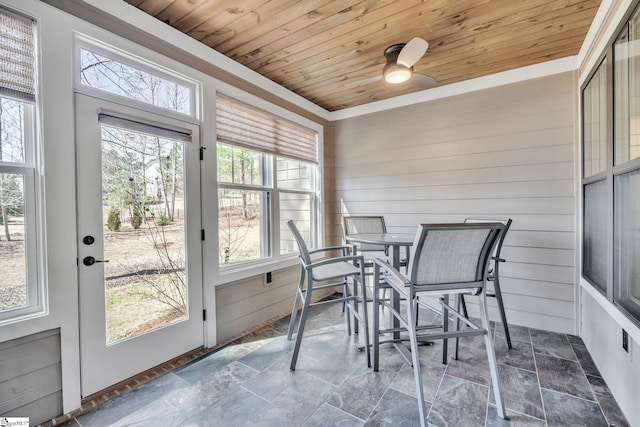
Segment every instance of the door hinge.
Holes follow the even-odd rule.
[[[204,150],[207,148],[205,147],[200,147],[200,160],[203,160],[204,158]]]
[[[203,321],[206,321],[207,319],[206,309],[203,309]]]
[[[205,241],[205,230],[203,229],[201,229],[201,241]]]

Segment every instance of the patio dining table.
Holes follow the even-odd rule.
[[[407,250],[407,254],[414,241],[415,234],[403,233],[362,233],[352,234],[345,237],[346,241],[351,244],[359,243],[368,244],[381,245],[388,246],[390,250],[390,256],[391,264],[395,269],[399,269],[400,265],[400,249],[404,246]]]

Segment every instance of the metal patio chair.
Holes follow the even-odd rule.
[[[364,257],[349,255],[351,246],[335,246],[309,250],[293,220],[289,219],[287,225],[294,237],[299,249],[299,259],[301,264],[299,284],[297,288],[287,335],[288,340],[292,339],[299,306],[302,302],[302,306],[290,369],[295,370],[308,313],[311,307],[327,304],[344,303],[347,310],[347,324],[348,334],[351,335],[351,316],[355,318],[354,332],[359,333],[358,325],[361,324],[364,337],[364,348],[367,360],[367,364],[370,368],[370,351],[368,319],[366,297],[366,287],[364,277]],[[333,299],[313,302],[313,291],[332,289],[339,289],[342,293],[342,297]],[[328,255],[337,251],[341,252],[340,256],[314,260],[311,255],[318,254]],[[360,293],[357,286],[361,287]]]
[[[505,224],[493,222],[488,223],[422,224],[418,228],[412,249],[407,276],[392,268],[384,259],[375,259],[374,275],[382,274],[387,285],[393,289],[391,301],[382,300],[374,291],[373,318],[373,367],[377,372],[379,364],[380,333],[387,334],[408,363],[413,367],[418,403],[422,426],[426,426],[426,412],[418,352],[418,339],[443,339],[443,346],[447,339],[479,335],[483,335],[485,344],[498,415],[505,419],[504,409],[486,302],[486,291],[487,273],[493,252],[505,228]],[[443,322],[439,325],[416,325],[416,302],[418,295],[439,297]],[[481,326],[477,326],[468,320],[464,314],[449,305],[449,295],[474,295],[478,297],[481,315]],[[387,329],[380,329],[378,308],[382,306],[388,308],[394,323]],[[466,327],[449,330],[449,315],[463,323]],[[410,352],[403,344],[402,332],[409,334]],[[403,314],[399,300],[405,300]]]

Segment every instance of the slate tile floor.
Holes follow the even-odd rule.
[[[389,344],[381,346],[381,369],[375,373],[366,367],[365,354],[355,349],[356,337],[347,337],[340,305],[320,306],[310,315],[296,372],[288,370],[292,346],[285,336],[288,316],[215,352],[150,381],[68,421],[68,426],[338,426],[419,426],[412,370]],[[434,426],[629,426],[579,337],[514,326],[510,329],[515,349],[509,350],[499,323],[495,329],[495,344],[504,399],[510,421],[499,419],[494,403],[482,337],[462,340],[459,360],[452,360],[446,365],[441,363],[441,342],[420,349],[425,396],[429,410],[428,423]]]

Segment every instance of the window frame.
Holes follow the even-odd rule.
[[[630,172],[640,171],[640,157],[616,164],[616,133],[617,129],[616,104],[616,63],[615,51],[616,43],[629,24],[631,18],[640,12],[640,0],[630,5],[623,18],[609,39],[604,50],[580,86],[580,109],[581,129],[580,154],[581,187],[580,198],[582,212],[581,235],[582,258],[580,276],[596,294],[601,294],[608,301],[629,321],[633,324],[640,327],[640,316],[626,309],[619,301],[619,296],[617,279],[619,263],[617,235],[620,227],[619,216],[615,211],[618,204],[615,198],[616,193],[616,182],[621,176]],[[585,150],[585,99],[584,92],[593,77],[597,72],[603,61],[606,62],[606,131],[606,169],[589,176],[585,176],[584,160]],[[585,186],[601,181],[605,181],[607,194],[606,201],[606,238],[604,242],[606,246],[606,283],[604,288],[593,282],[585,273],[585,231],[584,227],[587,213],[585,209]]]
[[[196,124],[200,124],[201,114],[201,87],[202,83],[163,66],[137,56],[132,53],[107,44],[84,34],[76,32],[73,39],[74,57],[74,88],[76,92],[94,96],[117,103],[137,106],[137,108],[180,120],[184,120]],[[81,49],[92,51],[128,66],[164,79],[170,82],[187,87],[190,92],[189,114],[183,113],[156,105],[90,86],[81,82]]]
[[[218,265],[219,280],[217,284],[222,284],[297,264],[297,252],[281,254],[280,249],[281,238],[279,225],[283,220],[280,216],[280,194],[308,194],[311,198],[311,217],[312,229],[310,246],[321,247],[323,240],[324,229],[322,219],[324,210],[323,199],[323,126],[262,99],[233,88],[229,86],[218,95],[234,100],[283,120],[289,121],[297,125],[305,127],[317,133],[318,163],[307,162],[313,165],[313,188],[307,191],[283,188],[278,188],[277,177],[277,158],[304,162],[303,160],[267,153],[271,157],[270,175],[265,182],[265,186],[256,186],[261,190],[267,188],[269,195],[269,207],[268,211],[269,219],[268,235],[264,232],[270,251],[270,256],[258,259]],[[223,183],[216,181],[217,188],[228,188],[235,187],[245,189],[253,189],[247,185]],[[219,141],[216,134],[215,147],[219,144],[247,149],[241,145],[237,145],[225,140]],[[216,199],[216,225],[218,215],[219,201]],[[220,260],[218,235],[217,244],[215,249]],[[217,171],[218,158],[215,162]]]
[[[0,173],[19,175],[23,177],[23,188],[25,248],[25,280],[27,299],[27,304],[23,306],[0,311],[0,326],[21,322],[43,316],[48,314],[48,290],[46,280],[46,272],[44,202],[43,149],[42,145],[41,110],[42,106],[39,98],[41,79],[37,78],[41,75],[40,62],[41,58],[38,21],[34,18],[22,14],[3,6],[0,12],[33,22],[34,63],[37,76],[34,89],[35,93],[35,100],[27,100],[1,93],[0,97],[22,103],[23,108],[24,150],[24,158],[22,163],[4,161],[0,163]]]

